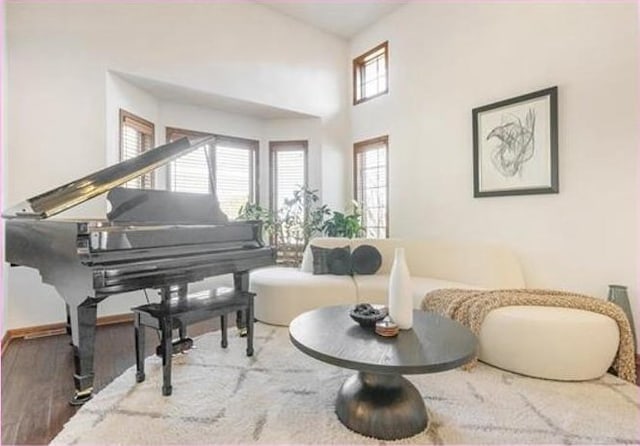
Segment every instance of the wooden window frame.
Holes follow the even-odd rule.
[[[285,151],[299,151],[301,145],[304,153],[304,186],[308,187],[308,140],[289,140],[287,141],[269,141],[269,171],[270,175],[269,190],[269,204],[270,208],[273,212],[277,212],[275,194],[276,194],[277,178],[277,173],[275,159],[276,152]]]
[[[358,200],[358,165],[357,158],[359,153],[366,152],[366,147],[379,143],[384,143],[386,148],[385,159],[386,191],[385,235],[388,239],[389,235],[389,222],[390,206],[389,185],[390,181],[389,176],[389,139],[388,135],[384,135],[378,137],[356,142],[354,143],[353,160],[353,198],[360,204]]]
[[[218,140],[238,141],[247,144],[252,152],[255,162],[249,165],[250,177],[250,200],[256,204],[260,204],[260,158],[259,141],[246,138],[216,134],[174,127],[165,127],[166,141],[169,142],[174,134],[198,138],[214,136],[216,139],[213,144],[209,153],[212,164],[209,168],[214,170],[210,172],[210,178],[212,182],[210,186],[213,190],[216,181],[215,174],[215,167],[216,157],[215,148]],[[171,172],[168,168],[167,177],[167,190],[171,190]],[[217,191],[214,191],[217,195]]]
[[[389,93],[389,50],[388,41],[385,41],[377,46],[354,59],[352,64],[353,68],[352,70],[353,84],[353,105],[359,104]],[[361,87],[358,83],[358,73],[363,71],[365,60],[372,54],[380,50],[380,49],[384,49],[385,61],[385,86],[384,90],[372,96],[366,97],[363,95],[358,100],[358,92]],[[363,78],[363,74],[361,72],[361,78]]]
[[[155,127],[154,123],[121,108],[119,110],[119,136],[118,134],[119,142],[119,160],[120,162],[124,161],[123,127],[126,119],[132,120],[133,124],[138,126],[137,130],[143,133],[147,130],[150,130],[150,150],[155,148]],[[150,185],[148,189],[155,189],[156,177],[153,171],[148,173],[150,180]],[[145,183],[141,182],[141,186]]]

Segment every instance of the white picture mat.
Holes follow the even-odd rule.
[[[480,192],[552,187],[551,164],[551,135],[550,96],[535,98],[521,103],[509,105],[483,112],[478,114],[478,140],[479,188]],[[520,172],[512,177],[505,176],[495,167],[492,161],[492,153],[498,148],[500,141],[496,138],[486,139],[490,132],[495,128],[505,123],[504,118],[508,119],[512,116],[517,116],[524,123],[529,109],[533,109],[535,113],[534,146],[533,157],[524,163]]]

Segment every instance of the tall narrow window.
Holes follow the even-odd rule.
[[[388,93],[388,42],[384,42],[371,50],[353,60],[353,92],[354,96],[353,101],[355,105],[383,94]]]
[[[222,211],[231,219],[235,219],[241,207],[248,202],[255,202],[258,196],[257,176],[258,168],[258,141],[216,135],[215,141],[212,145],[199,149],[179,158],[171,163],[168,177],[170,190],[195,193],[209,193],[211,189],[211,179]],[[180,129],[167,128],[167,140],[171,142],[185,136],[193,140],[211,135],[211,134]]]
[[[383,238],[388,237],[388,137],[384,136],[375,139],[359,142],[354,145],[354,182],[355,198],[361,205],[366,236],[370,238]]]
[[[271,178],[270,197],[271,209],[276,212],[284,206],[285,199],[292,198],[295,191],[301,187],[307,185],[307,155],[308,145],[307,141],[281,141],[277,142],[270,142],[270,166]]]
[[[206,151],[207,147],[202,147],[178,158],[170,163],[168,177],[169,182],[168,189],[172,191],[198,193],[211,193],[211,187],[209,167]],[[211,135],[205,133],[179,129],[167,128],[167,142],[173,142],[183,137],[187,137],[192,141]]]
[[[124,161],[133,158],[154,147],[154,124],[146,120],[124,110],[120,109],[120,161]],[[143,176],[134,179],[126,183],[124,187],[144,189],[154,188],[153,172],[149,172]]]
[[[258,149],[258,142],[238,138],[218,137],[216,141],[214,156],[216,192],[223,212],[232,219],[236,218],[241,207],[248,202],[255,203],[258,195],[257,181]]]

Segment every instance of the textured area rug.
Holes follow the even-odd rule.
[[[52,444],[193,444],[232,443],[300,444],[304,443],[381,444],[378,440],[362,436],[345,428],[334,414],[334,398],[343,381],[354,372],[319,362],[298,351],[288,340],[288,329],[256,324],[255,357],[245,357],[245,340],[230,333],[229,348],[220,349],[220,332],[206,334],[196,340],[196,347],[187,354],[175,357],[173,369],[173,396],[161,396],[161,366],[158,358],[147,358],[147,381],[135,384],[135,368],[130,368],[81,408],[54,440]],[[558,382],[529,378],[480,364],[470,372],[455,370],[434,374],[407,376],[423,395],[432,421],[427,431],[396,443],[439,444],[489,443],[494,444],[640,444],[640,389],[611,375],[593,381],[576,383]]]

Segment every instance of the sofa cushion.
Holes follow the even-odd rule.
[[[375,274],[380,268],[382,261],[381,255],[378,249],[371,245],[364,244],[355,248],[351,256],[351,261],[353,273],[362,275],[371,274]]]
[[[300,267],[301,271],[309,272],[313,272],[313,258],[311,250],[311,246],[317,246],[327,248],[343,247],[346,243],[350,246],[352,251],[361,245],[370,245],[375,247],[380,253],[382,258],[382,262],[377,274],[388,274],[394,259],[395,252],[395,248],[403,246],[400,239],[377,239],[357,238],[351,239],[328,237],[321,237],[312,239],[305,249]]]
[[[433,239],[374,239],[314,238],[309,245],[328,247],[350,245],[352,251],[362,244],[375,246],[382,254],[382,265],[376,274],[389,274],[394,259],[395,247],[405,247],[405,256],[411,275],[418,277],[431,277],[454,282],[459,282],[476,285],[483,288],[525,288],[524,277],[519,263],[513,252],[506,248],[498,245],[460,241],[456,242]],[[301,270],[313,272],[311,251],[308,245],[303,256]]]
[[[255,318],[263,322],[278,325],[288,325],[292,319],[304,312],[325,306],[347,304],[355,304],[357,300],[355,284],[351,276],[323,275],[315,275],[292,268],[282,267],[271,267],[251,271],[249,289],[256,293],[255,304]]]
[[[333,248],[324,248],[315,246],[311,246],[311,250],[313,257],[313,274],[316,275],[323,274],[346,275],[351,275],[351,254],[350,247],[348,246]]]
[[[387,304],[387,298],[389,279],[389,275],[383,274],[377,274],[375,275],[353,276],[357,289],[358,302],[363,302],[379,304]],[[429,278],[419,277],[411,277],[413,305],[414,308],[420,308],[420,304],[427,293],[436,289],[449,288],[476,289],[481,289],[471,285],[455,282]]]

